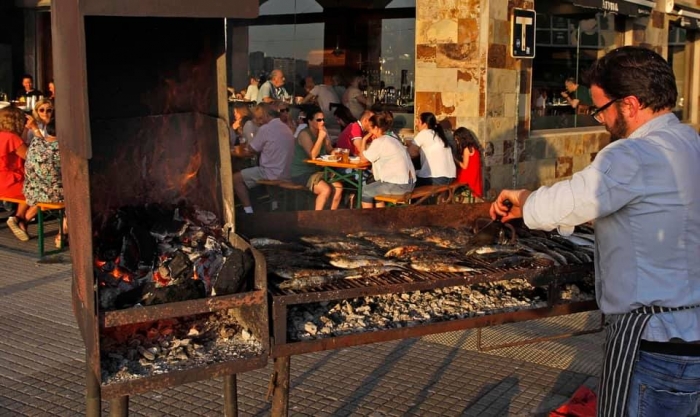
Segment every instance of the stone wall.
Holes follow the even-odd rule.
[[[416,0],[416,114],[427,111],[435,113],[438,119],[449,119],[453,128],[464,126],[475,132],[482,144],[486,198],[493,198],[500,189],[514,186],[531,189],[567,178],[588,165],[600,149],[609,143],[609,136],[604,129],[596,127],[567,131],[544,131],[530,132],[530,120],[531,60],[515,60],[510,55],[510,15],[513,7],[535,9],[532,0]],[[628,20],[628,36],[614,36],[615,42],[645,46],[665,56],[668,37],[668,19],[662,12],[654,11],[650,17]],[[692,4],[700,0],[687,0],[683,3]]]

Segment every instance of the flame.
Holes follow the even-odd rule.
[[[200,279],[198,274],[196,268],[194,268],[194,271],[192,279],[194,280],[198,280]]]
[[[163,286],[167,286],[170,282],[170,278],[166,278],[161,275],[158,271],[154,271],[153,276],[154,281],[158,284]]]
[[[101,268],[107,264],[107,262],[106,261],[102,261],[98,259],[95,259],[95,266],[99,268]]]
[[[123,272],[121,268],[115,266],[114,270],[113,270],[109,273],[115,278],[119,280],[121,280],[125,282],[132,282],[132,278],[130,274],[128,272],[124,271]]]
[[[189,181],[197,176],[198,173],[201,166],[202,158],[200,152],[197,152],[190,156],[189,162],[187,168],[184,173],[180,182],[180,189],[184,192],[186,186]]]

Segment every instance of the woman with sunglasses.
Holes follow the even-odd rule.
[[[27,116],[27,122],[22,137],[25,143],[29,146],[35,137],[43,138],[46,134],[46,127],[53,118],[54,108],[51,100],[45,98],[37,101],[33,111],[33,116]]]
[[[322,155],[326,155],[333,151],[328,133],[325,127],[325,119],[324,114],[318,107],[306,113],[311,116],[307,119],[308,127],[301,131],[296,139],[294,156],[291,167],[292,182],[305,186],[316,195],[315,210],[323,210],[333,190],[333,198],[331,204],[331,210],[338,209],[342,197],[343,188],[341,182],[334,182],[331,187],[323,178],[323,173],[314,165],[303,162],[308,159],[314,159]]]
[[[56,203],[64,201],[64,196],[61,173],[61,164],[59,152],[59,145],[56,135],[56,129],[54,119],[46,125],[44,136],[35,138],[30,145],[26,153],[25,170],[25,176],[23,190],[27,203],[32,207],[40,202],[52,202]],[[56,237],[55,244],[57,248],[63,247],[60,232]],[[64,236],[67,232],[67,225],[64,217]]]

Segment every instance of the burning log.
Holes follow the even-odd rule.
[[[150,305],[201,298],[208,296],[232,294],[246,289],[253,274],[254,261],[250,251],[244,252],[231,246],[224,236],[214,213],[183,207],[166,207],[154,204],[138,207],[123,207],[107,220],[96,236],[95,273],[99,286],[100,307],[104,311],[125,308],[137,305]]]

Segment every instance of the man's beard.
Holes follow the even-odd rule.
[[[610,133],[611,136],[610,141],[612,142],[626,137],[628,126],[627,122],[624,119],[621,114],[618,114],[616,120],[612,126],[606,126],[606,130]]]

